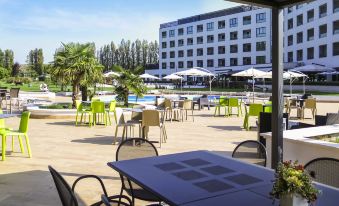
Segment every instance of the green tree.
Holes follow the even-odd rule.
[[[58,49],[54,57],[54,68],[52,74],[55,75],[60,74],[62,71],[67,77],[72,85],[72,94],[73,106],[75,106],[75,102],[78,98],[78,95],[80,91],[80,86],[82,91],[86,91],[82,93],[83,100],[87,94],[87,88],[90,84],[94,83],[102,74],[103,67],[98,62],[95,56],[95,47],[94,43],[89,43],[83,44],[75,43],[63,44],[62,42],[62,47]]]
[[[12,69],[11,76],[15,77],[16,75],[17,77],[20,71],[20,67],[21,67],[19,63],[17,61],[12,67]]]
[[[4,68],[4,53],[0,48],[0,67]]]
[[[37,48],[35,49],[30,51],[27,57],[27,63],[33,71],[34,70],[38,75],[41,75],[45,72],[43,71],[44,65],[43,66],[44,62],[43,50],[41,49],[37,49]]]
[[[4,68],[8,69],[9,71],[11,70],[14,63],[14,52],[11,50],[7,49],[6,51],[5,49],[4,56]]]
[[[119,99],[124,102],[124,106],[128,106],[128,96],[130,92],[134,93],[137,97],[141,97],[146,93],[147,89],[143,81],[139,76],[143,69],[142,67],[138,67],[133,70],[127,70],[120,66],[114,66],[114,70],[120,73],[120,75],[118,76],[113,76],[113,80],[116,84],[115,91],[118,95],[118,99]]]

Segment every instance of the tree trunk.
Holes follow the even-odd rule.
[[[87,101],[88,99],[88,87],[86,86],[81,86],[82,97],[82,101]]]
[[[124,106],[128,107],[128,97],[129,93],[128,88],[126,91],[125,89],[124,96]]]
[[[73,82],[72,87],[72,97],[73,107],[74,109],[76,105],[75,102],[78,98],[79,90],[79,86],[81,78],[79,75]]]

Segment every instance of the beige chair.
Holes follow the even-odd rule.
[[[180,115],[183,122],[184,117],[185,115],[187,121],[188,118],[188,111],[191,110],[192,114],[192,119],[194,123],[194,114],[193,101],[191,100],[185,100],[182,102],[182,106],[181,108]]]
[[[310,99],[306,99],[304,102],[304,104],[302,108],[302,118],[304,119],[305,114],[305,110],[308,109],[310,109],[312,113],[312,118],[314,119],[317,112],[316,103],[316,99],[312,98]]]
[[[172,103],[170,99],[165,99],[164,103],[165,109],[165,118],[168,119],[168,117],[171,121],[171,123],[173,119],[177,119],[177,120],[179,119],[178,115],[180,111],[180,108],[173,108]]]
[[[142,128],[144,132],[145,138],[148,139],[148,133],[149,127],[153,127],[155,126],[160,128],[160,139],[159,143],[161,148],[161,143],[165,143],[167,139],[167,135],[165,127],[164,120],[160,115],[160,112],[156,110],[144,110],[142,114]]]
[[[297,111],[298,116],[297,114],[298,118],[300,113],[301,113],[301,109],[299,105],[298,105],[296,100],[290,99],[286,99],[286,111],[289,115],[290,117],[291,115],[291,113],[292,109],[296,109]]]
[[[128,133],[128,129],[129,127],[131,137],[134,137],[134,127],[137,125],[133,123],[130,123],[126,122],[124,117],[122,108],[116,108],[116,113],[115,113],[117,121],[115,132],[114,141],[113,139],[113,144],[116,144],[117,136],[119,127],[123,127],[122,140],[122,142],[125,138],[127,140]]]
[[[9,103],[10,109],[10,113],[12,113],[12,107],[15,108],[13,107],[17,106],[17,109],[20,110],[21,102],[21,100],[19,98],[19,94],[20,88],[11,88],[10,91],[9,95],[10,99]]]

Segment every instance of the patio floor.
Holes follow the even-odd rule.
[[[118,173],[109,168],[105,163],[115,160],[115,152],[118,146],[112,143],[115,126],[98,126],[91,128],[84,126],[75,127],[73,120],[31,119],[29,133],[31,143],[33,158],[29,159],[26,154],[22,155],[19,151],[17,139],[15,153],[8,153],[6,162],[0,162],[0,205],[22,205],[26,206],[61,205],[57,192],[47,167],[51,165],[61,173],[70,184],[79,176],[87,174],[96,174],[103,178],[109,194],[118,194],[121,186]],[[214,107],[209,112],[207,108],[201,111],[195,111],[195,123],[190,120],[183,122],[167,122],[168,141],[161,148],[157,145],[160,155],[196,150],[208,150],[218,152],[225,155],[230,155],[234,148],[239,142],[250,139],[256,139],[256,131],[246,131],[241,128],[243,117],[213,117]],[[80,195],[79,199],[85,206],[100,198],[101,191],[97,183],[88,181],[78,185],[77,191]],[[338,103],[318,103],[318,114],[338,111]],[[159,128],[150,128],[150,139],[157,141],[159,137]],[[16,128],[19,122],[19,118],[11,118],[6,120],[7,125]],[[137,201],[137,205],[145,205],[141,202]],[[8,149],[11,142],[9,138]],[[121,135],[121,127],[118,134]],[[255,125],[253,120],[251,125]]]

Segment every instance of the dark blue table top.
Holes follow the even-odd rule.
[[[190,206],[211,205],[215,206],[222,205],[250,205],[257,206],[273,205],[269,195],[272,187],[274,176],[274,171],[260,166],[249,164],[230,158],[225,157],[206,151],[194,151],[192,152],[180,153],[155,157],[135,159],[117,162],[111,162],[107,164],[121,174],[127,177],[144,188],[155,194],[165,202],[171,205],[185,205]],[[339,201],[339,191],[328,189],[332,192],[326,192],[317,205],[331,206],[332,200],[336,199],[337,204]],[[332,199],[323,203],[322,199],[327,200]],[[332,195],[338,193],[337,195]]]

